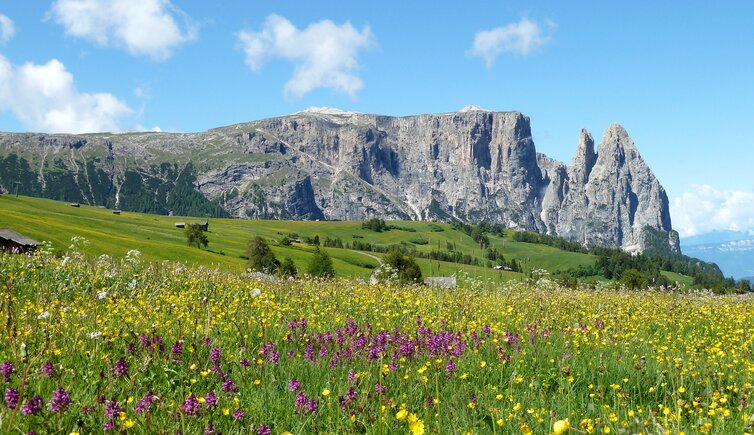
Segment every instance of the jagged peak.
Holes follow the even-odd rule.
[[[582,127],[579,137],[579,144],[576,153],[573,158],[571,167],[574,172],[574,176],[578,178],[581,183],[585,183],[588,179],[590,173],[596,161],[597,157],[594,147],[594,140],[592,134]]]
[[[601,142],[598,147],[597,152],[598,156],[605,155],[605,156],[613,154],[619,150],[622,150],[625,155],[626,150],[638,156],[638,149],[626,130],[620,123],[613,123],[606,129]]]
[[[592,134],[584,128],[582,128],[579,137],[579,143],[577,151],[577,156],[592,156],[595,154],[594,147],[594,140]]]

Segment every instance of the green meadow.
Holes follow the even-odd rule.
[[[111,210],[84,205],[75,208],[64,202],[22,196],[0,195],[0,228],[9,228],[40,241],[50,241],[55,250],[66,251],[74,236],[84,237],[90,242],[83,250],[89,255],[107,254],[117,258],[125,256],[130,249],[140,250],[143,259],[151,261],[171,260],[193,265],[211,266],[230,271],[245,270],[247,241],[258,235],[267,239],[278,258],[290,257],[301,271],[311,258],[314,247],[303,243],[294,243],[287,247],[279,242],[286,235],[294,233],[299,240],[319,235],[320,240],[340,238],[344,242],[359,241],[381,246],[402,245],[423,252],[442,250],[451,245],[458,251],[478,259],[485,265],[484,252],[472,238],[444,223],[403,221],[389,221],[397,229],[381,232],[363,229],[361,221],[335,222],[209,219],[209,247],[203,249],[187,246],[184,230],[174,227],[177,222],[190,223],[207,219],[199,217],[165,216],[126,212],[116,215]],[[595,256],[563,251],[549,246],[513,241],[508,230],[504,237],[489,234],[490,244],[508,259],[516,259],[525,270],[542,269],[552,272],[594,263]],[[424,276],[446,276],[465,273],[486,281],[499,282],[523,278],[523,274],[477,266],[417,258]],[[338,275],[366,279],[379,264],[380,253],[338,248],[322,247],[332,258]]]

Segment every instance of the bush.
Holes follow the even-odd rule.
[[[293,261],[290,257],[286,257],[281,264],[278,270],[279,275],[283,277],[291,277],[295,278],[297,275],[297,269]]]
[[[314,255],[307,268],[307,273],[314,277],[319,277],[330,278],[335,276],[335,272],[332,261],[327,253],[323,251],[317,246],[314,251]]]
[[[422,273],[418,265],[413,257],[403,255],[400,251],[392,250],[383,257],[383,262],[391,268],[397,271],[398,277],[399,280],[404,283],[413,283],[422,282]]]
[[[272,273],[276,271],[280,265],[280,263],[264,239],[260,236],[256,236],[248,242],[247,253],[249,259],[248,263],[248,267],[254,270],[261,271],[268,273]]]
[[[629,269],[624,271],[620,279],[620,283],[628,288],[633,289],[637,289],[646,288],[648,285],[648,280],[646,276],[636,269]]]
[[[385,222],[384,220],[376,218],[372,218],[362,223],[362,229],[368,229],[377,232],[387,231],[391,229]]]
[[[195,224],[191,224],[185,227],[185,234],[187,238],[187,242],[189,246],[194,246],[198,248],[207,247],[209,242],[207,237],[201,225]]]

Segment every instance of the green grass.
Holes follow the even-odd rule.
[[[210,243],[206,251],[187,246],[183,230],[175,228],[175,222],[190,222],[205,219],[199,218],[153,215],[127,212],[115,216],[111,210],[83,205],[79,208],[70,207],[67,203],[37,198],[0,195],[0,228],[9,228],[38,240],[49,240],[55,249],[63,251],[67,249],[73,236],[82,236],[90,241],[85,251],[92,255],[106,254],[121,258],[131,249],[140,250],[143,258],[152,261],[171,260],[191,264],[217,266],[227,270],[244,270],[246,261],[244,257],[247,241],[258,234],[273,242],[272,248],[278,258],[291,257],[299,270],[303,270],[311,258],[313,247],[298,243],[286,247],[277,242],[285,235],[295,233],[301,239],[318,235],[323,243],[326,237],[339,238],[346,242],[357,240],[384,246],[396,244],[414,248],[418,251],[445,250],[448,243],[455,244],[456,250],[480,259],[485,264],[484,253],[470,237],[447,224],[405,221],[393,221],[389,223],[400,228],[379,233],[362,229],[360,221],[335,222],[211,219],[208,235]],[[562,251],[548,246],[516,242],[506,238],[491,236],[489,241],[508,259],[515,259],[527,268],[545,269],[552,272],[582,265],[592,265],[595,260],[595,256]],[[443,276],[467,273],[477,278],[497,282],[521,278],[522,274],[497,271],[488,268],[418,258],[424,276]],[[333,259],[338,275],[362,278],[368,278],[379,263],[373,256],[381,257],[379,253],[367,253],[348,249],[324,248]]]
[[[694,283],[693,277],[691,277],[677,273],[668,271],[661,271],[661,274],[672,282],[677,282],[682,287],[691,287]]]

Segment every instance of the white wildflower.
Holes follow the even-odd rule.
[[[255,298],[259,296],[261,294],[261,290],[258,288],[254,288],[251,292],[251,296]]]
[[[95,331],[88,334],[91,339],[94,339],[99,337],[103,334],[102,333],[101,331]]]

